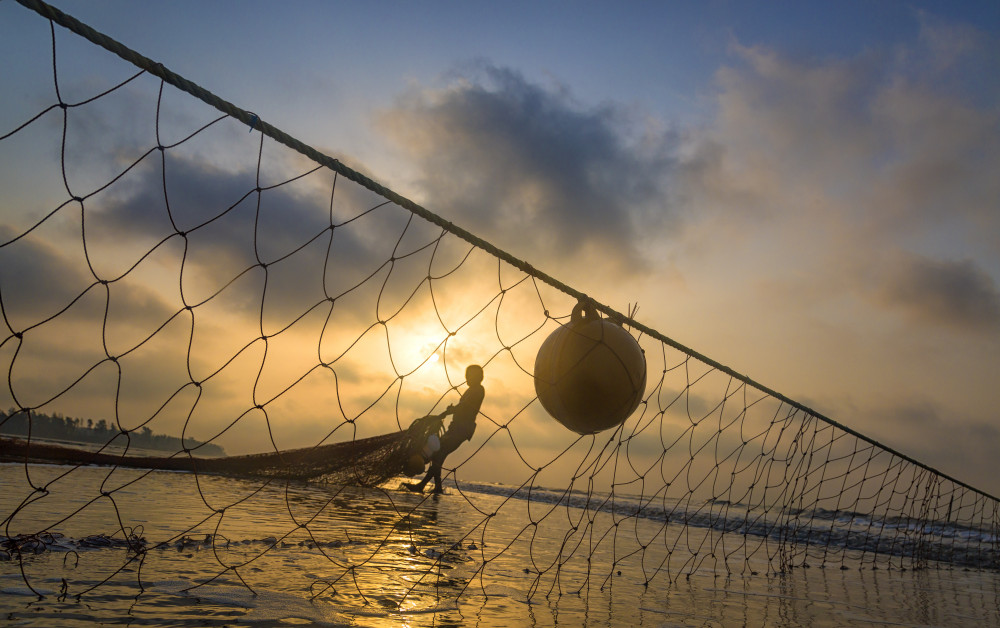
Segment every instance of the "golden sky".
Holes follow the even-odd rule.
[[[344,68],[349,44],[291,36],[310,16],[289,11],[264,35],[265,11],[239,10],[247,23],[222,43],[203,33],[224,18],[217,6],[199,23],[163,8],[67,3],[64,9],[461,226],[620,312],[638,301],[637,320],[866,435],[990,492],[1000,491],[993,470],[1000,388],[995,385],[1000,349],[1000,200],[996,16],[853,4],[834,17],[823,3],[783,15],[784,26],[712,5],[702,11],[638,8],[613,22],[593,5],[557,30],[592,42],[598,58],[574,56],[530,26],[519,49],[500,42],[526,21],[507,17],[425,48],[399,46],[411,59],[375,48],[363,76]],[[358,428],[362,436],[386,430],[457,400],[466,363],[487,363],[485,417],[472,445],[508,457],[507,429],[530,460],[546,460],[575,440],[531,405],[530,370],[539,343],[573,302],[451,236],[302,159],[229,119],[209,125],[219,114],[147,75],[96,101],[66,110],[54,109],[0,143],[0,281],[4,318],[0,362],[10,377],[0,402],[79,416],[119,416],[127,429],[149,419],[151,428],[218,440],[231,454],[305,445]],[[5,59],[0,136],[56,102],[48,25],[18,5],[0,4]],[[62,31],[57,34],[58,84],[64,103],[79,103],[130,77],[136,70]],[[498,479],[494,456],[479,455],[469,474]],[[841,21],[841,39],[820,35],[820,26]],[[689,33],[662,48],[664,28]],[[370,29],[377,16],[359,10],[355,23]],[[150,32],[157,17],[173,38]],[[538,461],[504,475],[509,482]]]

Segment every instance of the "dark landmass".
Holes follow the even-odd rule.
[[[28,439],[29,433],[32,439],[38,438],[72,443],[105,445],[109,443],[123,447],[127,444],[132,447],[170,452],[182,451],[186,447],[190,449],[197,449],[197,455],[207,457],[226,456],[224,449],[213,443],[205,443],[189,438],[182,440],[178,437],[155,433],[147,426],[124,434],[114,424],[102,419],[96,422],[91,419],[65,417],[58,414],[51,416],[36,412],[26,413],[11,409],[7,413],[0,411],[0,437]]]

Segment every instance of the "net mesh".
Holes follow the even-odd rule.
[[[629,329],[646,354],[647,384],[638,408],[620,427],[593,435],[572,434],[547,416],[534,393],[533,360],[547,335],[566,324],[583,296],[326,157],[305,149],[248,112],[189,95],[191,85],[160,67],[133,66],[48,22],[49,35],[10,76],[31,78],[0,128],[4,216],[0,231],[0,363],[5,376],[0,429],[26,421],[28,433],[0,441],[3,456],[21,478],[3,496],[4,550],[32,590],[38,589],[30,565],[34,553],[60,546],[124,547],[124,559],[103,576],[76,586],[68,566],[62,592],[86,593],[145,563],[157,549],[198,544],[210,549],[210,574],[191,585],[204,587],[223,575],[252,590],[255,570],[293,538],[318,548],[325,576],[304,576],[302,588],[314,597],[347,592],[369,605],[385,587],[383,557],[403,549],[419,551],[415,532],[431,498],[397,491],[405,460],[424,440],[408,429],[414,420],[458,402],[467,364],[483,364],[487,392],[474,437],[446,460],[447,498],[465,507],[462,532],[421,566],[423,576],[395,580],[397,605],[457,560],[465,564],[456,597],[492,590],[505,553],[521,552],[527,598],[609,587],[622,573],[646,583],[704,572],[739,575],[845,565],[905,569],[939,565],[998,568],[998,500],[860,435],[714,362],[594,300],[591,306]],[[156,477],[155,469],[187,470],[195,482],[184,489],[202,514],[167,531],[143,529],[141,487]],[[237,556],[222,531],[255,497],[271,491],[286,505],[274,533]],[[389,533],[367,539],[354,556],[343,555],[343,530],[325,518],[348,498],[383,503]],[[106,421],[108,438],[88,450],[47,441],[32,430],[39,417],[64,414]],[[181,435],[180,445],[169,452],[146,452],[132,442],[150,430]],[[60,494],[59,487],[96,472],[92,494]],[[327,491],[317,502],[299,496],[305,479]],[[204,455],[203,442],[246,453],[216,458]],[[38,4],[44,15],[81,30],[71,19]],[[256,478],[219,487],[214,474]],[[493,525],[506,515],[519,524]]]

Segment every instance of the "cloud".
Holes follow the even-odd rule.
[[[88,289],[96,280],[77,264],[67,263],[67,259],[56,247],[29,235],[14,241],[20,234],[7,225],[0,225],[0,243],[5,244],[0,250],[0,297],[5,317],[17,332],[41,318],[51,316],[70,305],[72,301]]]
[[[183,330],[183,318],[178,326],[177,312],[156,289],[129,278],[100,283],[89,268],[79,241],[69,244],[46,240],[41,236],[54,233],[44,228],[13,241],[17,234],[7,225],[0,225],[0,267],[0,305],[5,323],[0,339],[10,355],[9,377],[10,390],[0,389],[0,401],[11,404],[13,392],[17,391],[19,403],[38,404],[73,387],[69,397],[79,398],[83,389],[94,399],[116,399],[117,368],[108,361],[110,355],[129,363],[157,342],[147,340],[155,331],[158,338],[168,336],[162,326]],[[165,361],[162,357],[148,366],[157,374],[151,381],[162,381]],[[136,393],[145,396],[153,388],[144,385]],[[186,338],[181,338],[176,346],[184,347]],[[22,334],[16,340],[9,333]]]
[[[7,225],[0,224],[0,242],[7,243],[0,250],[0,297],[5,315],[17,332],[71,308],[71,316],[98,320],[104,316],[106,303],[115,316],[125,321],[147,321],[153,319],[162,322],[171,315],[170,310],[155,293],[140,286],[123,287],[114,281],[104,288],[89,270],[80,247],[60,247],[30,234],[14,241],[18,234]]]
[[[261,210],[258,215],[255,174],[251,171],[229,171],[195,158],[177,157],[168,153],[164,172],[155,158],[130,181],[127,192],[98,209],[99,229],[106,225],[106,236],[113,238],[126,234],[162,239],[181,232],[200,239],[219,256],[242,268],[256,264],[258,255],[263,262],[269,262],[294,250],[329,226],[324,204],[282,189],[268,190],[261,195]],[[260,238],[255,249],[255,230],[266,237]],[[212,223],[223,223],[225,228],[218,228]]]
[[[578,104],[564,87],[535,85],[514,70],[483,64],[477,76],[463,78],[442,89],[413,89],[399,98],[394,107],[381,113],[380,127],[418,167],[421,191],[434,210],[532,261],[593,259],[596,252],[614,267],[644,265],[646,261],[641,243],[649,232],[667,228],[679,218],[669,202],[669,180],[676,163],[670,135],[636,120],[614,103],[589,108]]]
[[[784,286],[788,298],[807,296],[815,303],[858,296],[879,308],[890,302],[895,312],[925,313],[910,322],[954,324],[981,331],[991,328],[995,319],[1000,220],[995,204],[1000,196],[1000,140],[996,90],[943,78],[940,64],[967,77],[996,45],[971,36],[960,42],[967,28],[949,28],[926,17],[922,37],[908,45],[865,51],[852,58],[799,59],[761,46],[733,45],[734,62],[717,72],[715,118],[693,134],[694,157],[673,177],[674,197],[687,204],[681,273],[702,273],[698,267],[731,269],[731,278],[746,277],[748,286]],[[959,263],[929,261],[951,257],[967,260]]]
[[[881,294],[887,304],[901,309],[927,322],[965,329],[980,330],[994,330],[1000,327],[1000,290],[991,276],[971,260],[953,261],[914,257],[902,263],[889,276]]]
[[[969,79],[995,75],[1000,66],[997,58],[1000,48],[995,40],[971,24],[945,20],[925,10],[917,10],[920,47],[915,50],[905,50],[904,55],[908,56],[907,62],[929,69],[932,78],[954,86],[958,85],[965,89],[976,91],[983,89],[982,81]]]
[[[874,418],[868,431],[887,436],[896,449],[953,477],[970,482],[975,488],[996,494],[1000,487],[995,472],[995,453],[1000,445],[1000,429],[988,421],[963,416],[947,406],[920,396],[874,406],[865,412]]]
[[[944,89],[927,74],[886,54],[868,52],[855,58],[818,61],[794,59],[763,47],[734,47],[740,63],[718,71],[718,115],[708,133],[719,154],[704,175],[713,186],[702,187],[698,198],[716,199],[719,189],[738,188],[754,192],[742,195],[743,207],[728,207],[734,215],[755,208],[754,217],[781,217],[784,212],[832,208],[850,218],[883,231],[922,229],[936,225],[914,222],[915,218],[938,221],[961,216],[996,221],[983,199],[995,198],[1000,189],[991,173],[1000,163],[1000,148],[995,131],[998,120],[993,103],[980,107],[969,94]],[[817,205],[808,202],[819,197],[830,203]]]
[[[257,320],[263,303],[266,314],[286,323],[329,296],[335,297],[355,286],[388,263],[407,225],[408,213],[392,205],[376,208],[384,202],[346,181],[338,182],[331,216],[329,195],[334,175],[324,169],[300,179],[265,187],[257,197],[254,171],[223,169],[200,159],[167,153],[165,192],[162,170],[156,162],[135,170],[117,195],[93,204],[87,235],[108,274],[123,273],[152,248],[165,240],[177,249],[175,264],[181,265],[185,302],[194,304],[221,297],[230,309]],[[415,240],[430,241],[429,231],[411,227],[408,231]],[[140,243],[124,255],[122,243]]]

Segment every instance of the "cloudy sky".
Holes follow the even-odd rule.
[[[619,311],[638,301],[638,321],[838,421],[993,494],[1000,492],[994,461],[1000,434],[1000,115],[1000,7],[994,2],[571,2],[439,3],[211,2],[133,3],[115,0],[61,0],[54,5],[97,29],[498,246]],[[24,62],[4,67],[3,83],[46,87],[47,24],[12,1],[1,3],[3,53]],[[171,167],[187,181],[188,208],[238,201],[254,167],[223,164],[194,152]],[[322,256],[326,250],[296,249],[324,227],[307,208],[318,193],[307,180],[282,196],[281,234],[266,255]],[[147,250],[170,226],[143,219],[143,190],[156,189],[157,171],[136,168],[132,192],[110,200],[105,216]],[[4,161],[0,233],[13,234],[30,221],[16,203],[21,194],[12,183],[36,171]],[[233,245],[210,230],[202,230],[216,268],[242,268],[255,251]],[[134,292],[120,316],[163,324],[175,310]],[[0,102],[3,134],[32,112],[31,96],[19,89]],[[65,272],[36,304],[80,291]],[[252,232],[252,215],[235,211],[226,216],[226,230]],[[7,282],[45,273],[36,263],[17,270],[8,257]],[[21,245],[39,259],[53,259],[52,245],[32,240]],[[366,243],[350,236],[339,250],[363,257]],[[120,103],[126,127],[141,116],[133,103]],[[365,217],[398,234],[402,227],[376,213]],[[79,133],[99,138],[102,128],[96,119]],[[204,294],[219,289],[206,272]],[[206,111],[183,112],[208,123]],[[107,258],[108,273],[125,259]]]

